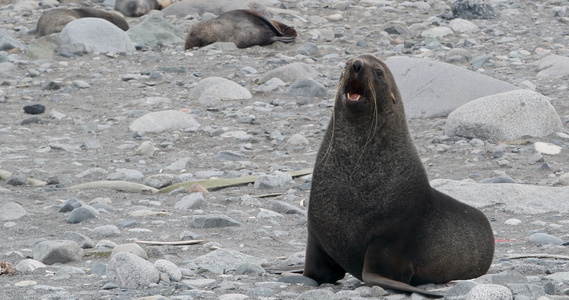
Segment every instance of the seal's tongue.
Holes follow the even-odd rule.
[[[347,93],[347,98],[352,101],[358,101],[362,96],[360,94],[354,93],[350,94],[352,93]]]

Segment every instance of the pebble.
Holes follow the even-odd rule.
[[[138,289],[149,287],[151,284],[158,283],[160,277],[159,272],[152,263],[134,254],[126,252],[120,252],[113,256],[108,263],[106,276],[113,282],[122,288]]]
[[[75,261],[79,261],[83,254],[82,250],[76,242],[67,240],[52,240],[48,241],[43,241],[38,243],[34,246],[33,253],[33,259],[46,264],[65,263]]]
[[[26,104],[23,109],[25,113],[35,115],[37,114],[41,114],[45,112],[45,106],[41,104],[35,103],[33,104]]]
[[[541,245],[546,244],[560,245],[564,243],[564,241],[558,238],[557,237],[542,233],[533,233],[529,238],[529,242],[535,244]]]
[[[136,50],[131,40],[125,32],[113,24],[105,20],[97,18],[81,18],[68,23],[59,34],[64,45],[79,44],[84,44],[87,52],[99,52],[103,53],[112,52],[130,54],[134,53]]]
[[[303,264],[310,177],[283,178],[273,186],[259,187],[249,184],[202,192],[199,198],[183,187],[174,193],[132,193],[103,188],[88,190],[68,189],[71,185],[109,179],[127,180],[158,188],[187,180],[249,176],[278,176],[276,172],[312,168],[321,138],[329,123],[336,83],[346,60],[360,53],[372,53],[387,60],[398,81],[414,138],[431,179],[472,178],[438,185],[462,201],[485,210],[496,233],[496,258],[488,275],[472,280],[426,287],[449,295],[466,281],[475,285],[492,283],[507,287],[515,298],[549,300],[565,297],[567,281],[564,262],[545,258],[507,259],[505,253],[563,254],[567,211],[565,170],[567,113],[563,107],[567,78],[566,4],[553,1],[411,1],[369,0],[353,1],[290,1],[258,0],[272,12],[272,18],[292,26],[300,33],[296,43],[237,49],[234,43],[216,43],[196,51],[182,49],[186,31],[195,23],[218,15],[233,5],[248,8],[248,1],[200,1],[192,7],[168,6],[182,17],[157,11],[140,18],[129,18],[130,31],[116,34],[125,43],[129,38],[138,50],[94,50],[85,42],[69,44],[58,35],[36,38],[30,33],[43,10],[70,5],[46,0],[15,2],[0,9],[5,30],[0,30],[0,49],[0,59],[0,99],[3,114],[0,120],[0,167],[21,176],[19,185],[5,182],[1,189],[0,218],[5,239],[0,250],[1,262],[11,262],[18,269],[13,276],[4,275],[1,295],[33,299],[167,299],[318,299],[318,294],[327,299],[425,299],[419,295],[368,287],[349,275],[336,285],[318,285],[307,277],[270,275],[263,268]],[[562,126],[543,136],[522,135],[518,140],[459,137],[444,132],[448,115],[463,105],[483,97],[521,89],[537,92],[556,108]],[[138,239],[164,241],[204,239],[203,245],[137,245],[150,259],[146,272],[135,272],[131,265],[112,266],[117,251]],[[75,242],[87,254],[76,261],[46,265],[34,259],[34,245],[52,238]],[[73,196],[93,217],[74,223],[65,223],[75,210],[56,212]],[[210,96],[194,97],[202,81],[216,77],[227,79],[232,88],[207,91]],[[218,216],[214,226],[223,226],[229,217],[240,226],[186,229],[199,217]],[[107,275],[108,268],[123,269],[136,285],[125,289]],[[120,228],[118,236],[101,237],[98,227],[112,224]],[[26,103],[45,105],[43,114],[31,115],[21,110]],[[223,251],[234,249],[250,258],[228,255],[226,264],[218,264]],[[470,14],[458,17],[450,11],[468,2]],[[217,93],[233,96],[240,90],[248,97],[237,100],[223,100]],[[537,233],[550,235],[557,243],[535,241]],[[541,144],[560,151],[556,154],[539,150]],[[28,179],[48,182],[48,186],[32,186]],[[466,299],[472,285],[453,298]],[[108,4],[92,2],[82,4],[101,9]],[[479,18],[490,6],[495,13]],[[142,273],[153,280],[137,280]],[[106,46],[118,46],[105,37]],[[121,170],[134,170],[128,178]],[[520,225],[505,225],[519,219]],[[219,255],[204,260],[206,254]]]
[[[96,218],[97,216],[96,212],[92,209],[87,207],[81,207],[75,208],[68,217],[67,219],[67,223],[70,224],[76,224],[84,221],[88,219]]]
[[[204,216],[198,216],[194,218],[193,225],[194,228],[218,228],[227,227],[240,226],[240,223],[233,219],[225,215],[206,215]]]
[[[2,221],[6,221],[17,220],[27,215],[27,211],[20,205],[17,203],[13,202],[9,202],[1,205],[0,206],[0,220]]]
[[[146,260],[148,260],[148,256],[147,254],[141,246],[135,243],[129,243],[127,244],[123,244],[117,245],[113,248],[110,256],[112,257],[117,254],[122,252],[126,252],[131,253],[140,257]]]

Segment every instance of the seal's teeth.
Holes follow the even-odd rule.
[[[346,95],[347,99],[348,99],[352,101],[356,101],[360,100],[361,96],[360,94],[353,94],[347,93]]]

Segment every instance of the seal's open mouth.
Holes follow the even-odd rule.
[[[347,84],[345,88],[345,98],[350,102],[356,102],[360,101],[365,98],[365,88],[363,83],[356,79],[352,80],[350,80]]]

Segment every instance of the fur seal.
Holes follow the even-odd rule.
[[[152,10],[161,10],[166,7],[172,4],[172,0],[116,0],[114,9],[124,15],[130,17],[139,17],[148,14]]]
[[[262,46],[271,44],[277,41],[288,43],[294,42],[298,33],[291,27],[279,22],[267,18],[259,12],[254,10],[233,10],[223,14],[216,18],[211,20],[201,22],[191,27],[186,38],[185,45],[185,49],[190,49],[194,47],[202,47],[217,42],[234,42],[238,48],[244,48],[258,45]]]
[[[333,283],[344,277],[347,272],[369,285],[438,297],[442,296],[413,286],[428,283],[443,283],[454,280],[475,278],[486,273],[492,262],[494,250],[494,236],[488,220],[482,212],[430,187],[427,175],[409,132],[401,96],[393,76],[386,64],[374,56],[367,54],[348,61],[338,84],[333,115],[317,156],[314,170],[308,210],[308,231],[304,275],[320,283]]]
[[[124,31],[128,31],[129,26],[126,20],[120,15],[116,13],[107,11],[90,8],[75,8],[71,9],[61,8],[53,9],[44,12],[38,21],[37,26],[37,34],[39,37],[55,33],[61,32],[66,25],[70,22],[77,19],[91,17],[104,19],[112,23]]]

